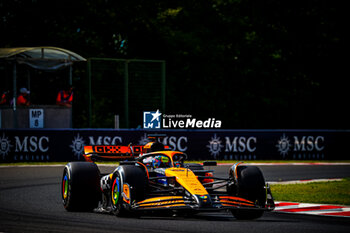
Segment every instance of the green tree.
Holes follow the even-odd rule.
[[[44,1],[5,0],[0,2],[0,30],[4,32],[0,40],[0,47],[10,47],[48,45],[66,48],[88,57],[138,58],[147,59],[164,59],[167,63],[167,112],[180,113],[189,113],[199,118],[215,117],[222,120],[224,128],[348,128],[349,113],[345,109],[348,99],[344,74],[345,70],[344,49],[346,45],[345,36],[344,4],[340,1],[314,0],[302,1],[206,0],[198,0],[162,1],[148,0],[114,1],[110,0]],[[86,98],[80,105],[86,105]]]

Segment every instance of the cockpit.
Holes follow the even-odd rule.
[[[184,160],[188,157],[184,154],[179,152],[177,153],[166,154],[164,153],[153,153],[145,156],[141,161],[148,168],[154,168],[152,169],[161,168],[180,167],[184,167]]]

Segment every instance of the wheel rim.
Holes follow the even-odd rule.
[[[63,179],[62,186],[62,193],[63,199],[66,199],[68,195],[68,178],[66,173]]]
[[[112,190],[112,201],[114,206],[116,206],[118,202],[120,195],[120,184],[118,176],[116,179],[115,178],[113,183]]]

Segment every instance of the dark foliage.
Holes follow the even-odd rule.
[[[99,57],[161,59],[167,61],[167,112],[191,114],[201,119],[212,117],[222,120],[225,128],[349,128],[347,105],[349,99],[347,91],[345,55],[347,44],[345,40],[345,2],[321,0],[295,1],[213,0],[181,0],[177,1],[133,0],[128,1],[100,0],[53,1],[35,0],[31,1],[17,0],[1,0],[0,5],[0,47],[12,47],[50,45],[69,49],[85,57]],[[81,105],[87,102],[86,96],[82,95]]]

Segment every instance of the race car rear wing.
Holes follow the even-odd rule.
[[[132,145],[126,146],[119,146],[113,145],[105,146],[100,145],[96,146],[84,146],[84,153],[83,155],[86,161],[92,162],[95,161],[120,161],[133,159],[138,156],[143,154],[145,152],[143,146],[138,145],[130,146]]]

